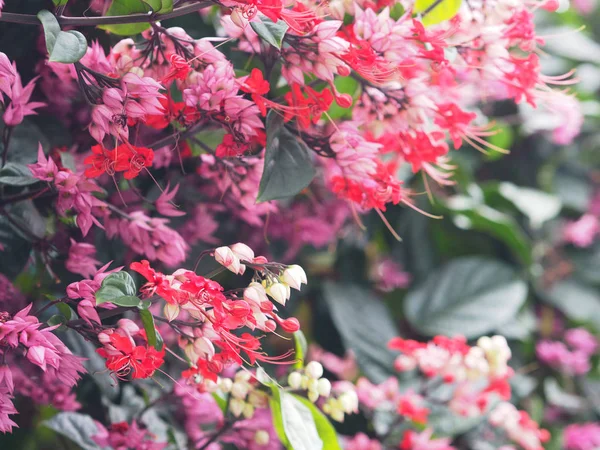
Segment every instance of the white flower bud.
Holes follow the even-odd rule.
[[[256,282],[252,282],[244,291],[244,300],[245,300],[251,303],[260,304],[260,303],[268,300],[264,287],[260,284]]]
[[[214,255],[215,259],[218,263],[222,265],[232,272],[238,274],[242,274],[240,260],[233,252],[229,247],[223,246],[215,249]]]
[[[252,404],[248,403],[246,403],[243,410],[243,415],[246,419],[250,419],[253,417],[254,413],[254,407]]]
[[[330,395],[331,391],[331,384],[329,380],[325,378],[320,378],[318,382],[317,390],[320,396],[327,397]]]
[[[234,255],[241,260],[244,261],[252,262],[255,256],[253,250],[245,244],[241,243],[237,243],[230,246],[230,248]]]
[[[178,317],[180,310],[179,305],[177,304],[166,303],[163,309],[163,312],[168,321],[170,322],[174,320]]]
[[[358,399],[357,394],[353,391],[348,391],[344,393],[338,398],[340,405],[343,411],[348,414],[352,413],[357,412],[358,408]]]
[[[332,419],[340,423],[342,423],[344,420],[344,412],[340,409],[332,409],[331,413],[330,415]]]
[[[317,392],[318,388],[318,380],[312,378],[308,380],[307,386],[307,390],[310,392]]]
[[[255,435],[254,438],[254,442],[258,445],[262,446],[266,446],[269,442],[270,441],[270,437],[269,433],[265,430],[258,430]]]
[[[295,372],[291,372],[288,376],[288,385],[293,389],[299,389],[301,386],[302,380],[302,376],[299,372],[293,371]]]
[[[300,290],[302,283],[307,284],[307,279],[306,274],[302,267],[298,265],[291,265],[286,268],[283,273],[282,278],[283,282],[287,284],[291,287],[297,290]]]
[[[306,365],[305,370],[306,375],[310,377],[310,378],[317,379],[321,378],[323,374],[323,367],[319,362],[315,361],[311,361]]]
[[[286,287],[281,283],[274,283],[267,289],[267,293],[277,302],[285,306],[286,301],[288,297]]]
[[[245,405],[244,401],[237,398],[232,398],[230,401],[229,408],[232,413],[235,417],[239,417],[242,413],[244,409]]]
[[[309,390],[307,395],[309,400],[314,403],[318,400],[319,396],[318,392],[316,391]]]
[[[229,393],[231,391],[233,384],[232,380],[228,378],[224,378],[219,381],[219,387],[221,391],[225,393]]]
[[[248,392],[248,386],[244,383],[240,383],[236,382],[235,384],[234,382],[231,391],[231,395],[236,398],[240,399],[244,399],[246,396]]]

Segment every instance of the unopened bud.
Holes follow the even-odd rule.
[[[255,433],[254,440],[254,441],[257,445],[262,446],[269,444],[270,438],[270,437],[269,433],[265,430],[259,430]]]
[[[287,284],[293,289],[300,290],[302,284],[307,284],[307,279],[306,274],[302,267],[298,265],[291,265],[286,268],[283,273],[282,278],[283,282]]]
[[[288,297],[286,287],[281,283],[273,283],[267,290],[267,292],[274,300],[284,306]]]
[[[295,372],[291,372],[288,376],[288,385],[293,389],[299,389],[301,386],[302,380],[302,376],[299,372],[293,371]]]
[[[309,390],[307,395],[309,400],[314,403],[318,400],[319,396],[318,392]]]
[[[315,361],[311,361],[306,365],[305,370],[306,375],[310,377],[310,378],[317,379],[321,378],[323,374],[323,367],[319,362]]]
[[[318,382],[317,390],[320,396],[327,397],[330,395],[331,391],[331,384],[329,380],[325,378],[320,378]]]

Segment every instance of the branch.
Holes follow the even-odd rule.
[[[197,3],[190,4],[179,7],[168,13],[162,14],[146,13],[142,13],[127,15],[88,17],[76,17],[60,16],[56,18],[61,26],[90,26],[124,24],[151,22],[170,19],[185,15],[190,13],[199,11],[207,7],[214,5],[215,3],[209,0],[205,0]],[[0,18],[0,22],[5,22],[29,25],[40,25],[40,22],[36,15],[2,12]]]

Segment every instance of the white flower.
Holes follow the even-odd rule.
[[[300,290],[302,284],[307,284],[307,279],[306,274],[302,267],[298,265],[291,265],[286,268],[283,273],[282,277],[282,281],[287,284],[293,289]]]
[[[323,367],[319,362],[315,361],[311,361],[306,365],[305,370],[306,375],[311,378],[317,380],[322,377],[323,373]]]

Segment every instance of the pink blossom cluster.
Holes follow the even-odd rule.
[[[568,425],[565,429],[563,436],[563,448],[566,450],[592,450],[598,448],[600,445],[600,424],[592,422],[588,423]]]
[[[583,375],[587,373],[591,370],[591,357],[597,353],[599,344],[597,338],[584,328],[573,328],[566,331],[563,337],[564,341],[542,340],[536,344],[536,353],[539,360],[544,363],[568,375]]]
[[[12,364],[5,364],[0,367],[0,430],[4,433],[11,431],[12,427],[16,425],[9,416],[17,413],[12,402],[15,392],[35,394],[35,389],[29,389],[26,383],[20,384],[15,391],[15,380],[19,381],[23,375],[23,370],[31,371],[46,380],[52,380],[52,384],[63,387],[55,387],[53,393],[47,392],[49,402],[58,401],[57,406],[61,405],[70,408],[77,407],[69,393],[70,389],[76,385],[81,375],[85,370],[82,364],[83,358],[74,355],[52,331],[57,327],[49,327],[43,328],[37,317],[29,314],[33,305],[31,304],[13,315],[6,312],[0,312],[0,352],[5,363],[9,357]],[[18,364],[20,368],[13,375],[13,366]]]

